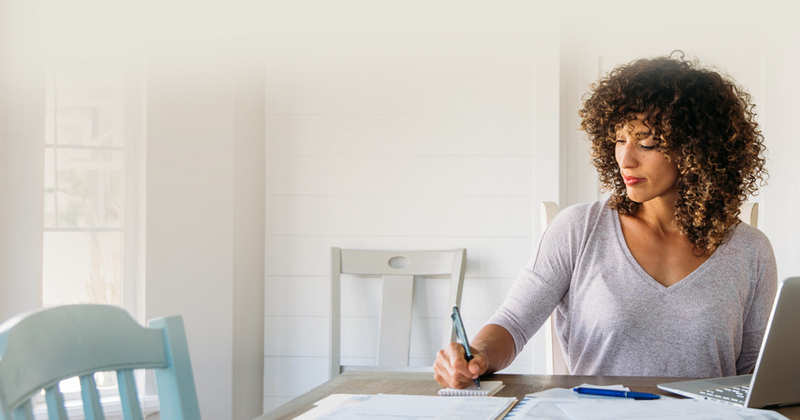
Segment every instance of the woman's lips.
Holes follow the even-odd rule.
[[[639,178],[628,176],[624,176],[623,174],[623,178],[625,185],[630,186],[635,185],[645,181],[647,179],[643,178]]]

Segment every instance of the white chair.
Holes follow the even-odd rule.
[[[341,301],[340,278],[342,274],[382,276],[383,289],[378,338],[377,365],[381,370],[389,370],[408,369],[409,357],[414,276],[441,276],[448,275],[450,279],[446,313],[450,313],[452,307],[460,305],[466,260],[466,249],[460,249],[441,251],[392,251],[340,249],[333,247],[331,251],[332,267],[331,288],[331,302],[330,377],[335,377],[345,370],[354,368],[363,369],[376,368],[361,366],[341,366]],[[455,334],[449,319],[443,332],[443,346],[455,340]]]
[[[741,221],[750,225],[750,226],[757,227],[758,219],[758,203],[744,203],[740,208],[740,213],[739,217]]]
[[[556,334],[553,315],[551,315],[545,323],[546,351],[547,364],[548,374],[561,375],[565,375],[569,374],[565,358]],[[544,232],[547,227],[559,211],[558,203],[553,202],[543,201],[541,204],[541,231]]]
[[[564,375],[569,374],[569,372],[563,352],[555,332],[554,317],[551,315],[545,323],[546,332],[547,360],[548,374]],[[757,227],[758,217],[758,203],[744,203],[740,208],[740,220],[754,227]],[[558,203],[553,202],[543,201],[541,204],[541,213],[542,233],[559,211]]]

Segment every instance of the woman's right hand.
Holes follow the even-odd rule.
[[[439,351],[434,365],[435,379],[442,387],[457,388],[465,388],[473,384],[475,379],[488,370],[488,362],[485,354],[479,350],[471,348],[473,359],[468,363],[465,358],[465,351],[463,346],[458,343],[450,343],[447,347]]]

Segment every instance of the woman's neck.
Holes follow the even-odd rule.
[[[677,196],[673,198],[658,197],[641,204],[636,212],[633,216],[639,219],[648,225],[651,229],[665,233],[675,233],[680,230],[675,222],[674,208]]]

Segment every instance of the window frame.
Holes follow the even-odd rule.
[[[53,112],[54,135],[44,138],[44,150],[52,149],[56,155],[58,149],[73,150],[98,150],[122,153],[123,182],[122,203],[123,212],[121,227],[58,227],[58,199],[55,193],[56,219],[51,227],[43,226],[43,234],[50,232],[120,232],[122,236],[120,306],[141,324],[145,325],[144,291],[145,205],[146,119],[146,51],[142,48],[129,48],[124,51],[119,64],[124,76],[124,95],[123,128],[124,144],[119,146],[73,145],[58,145],[55,135],[58,114]],[[46,99],[52,98],[52,103],[46,100],[46,110],[55,110],[57,105],[55,82],[57,67],[60,63],[82,63],[87,48],[56,47],[48,55],[46,77]],[[145,416],[159,411],[159,403],[155,388],[150,385],[144,370],[136,370],[135,375],[140,402]],[[106,418],[122,418],[121,405],[118,387],[98,387]],[[63,392],[66,409],[70,418],[83,419],[81,391]],[[36,419],[47,419],[47,410],[43,393],[34,398],[34,415]],[[61,56],[65,51],[78,51],[79,60],[65,59]],[[58,162],[55,158],[54,188],[58,191]],[[44,288],[40,288],[40,304]]]

